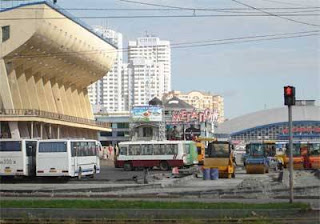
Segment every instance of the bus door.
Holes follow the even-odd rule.
[[[78,168],[78,160],[79,150],[78,152],[79,146],[79,142],[71,142],[71,160],[72,172],[76,172]]]
[[[37,142],[35,141],[26,141],[26,150],[28,166],[28,172],[30,176],[36,176],[36,148]]]

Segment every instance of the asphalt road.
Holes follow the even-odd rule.
[[[142,180],[144,176],[144,170],[124,171],[123,168],[115,168],[112,161],[101,160],[101,170],[99,174],[96,174],[94,178],[84,177],[81,183],[90,183],[95,181],[99,182],[122,183],[135,183],[136,179]],[[1,184],[12,183],[54,183],[79,182],[77,178],[62,178],[30,177],[26,177],[20,178],[1,178]],[[158,169],[149,170],[149,174],[154,175],[152,174],[159,175],[170,175],[172,171],[162,171]]]

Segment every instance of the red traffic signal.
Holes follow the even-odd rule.
[[[292,92],[292,87],[290,86],[285,87],[285,88],[284,92],[285,90],[285,95],[288,96],[292,96],[293,90]]]
[[[285,86],[284,89],[284,95],[285,105],[291,106],[289,105],[295,105],[295,87],[291,86]]]

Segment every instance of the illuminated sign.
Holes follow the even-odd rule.
[[[217,120],[218,119],[218,115],[217,111],[215,111],[208,109],[203,110],[205,111],[200,112],[194,111],[196,110],[190,111],[183,110],[177,111],[173,111],[172,116],[172,123],[184,123],[197,122],[201,123],[206,122],[213,122]]]
[[[292,132],[297,133],[309,133],[313,132],[316,133],[320,133],[320,127],[313,127],[315,128],[309,127],[303,127],[297,128],[299,127],[295,128],[296,127],[292,128]],[[289,133],[289,129],[287,128],[285,129],[283,129],[282,132],[283,134],[287,134]]]
[[[137,122],[161,122],[162,120],[162,108],[158,106],[134,106],[131,111],[131,117],[132,121]]]

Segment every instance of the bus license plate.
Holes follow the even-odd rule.
[[[11,169],[5,169],[5,173],[11,173]]]
[[[56,170],[51,170],[48,172],[56,173]]]

